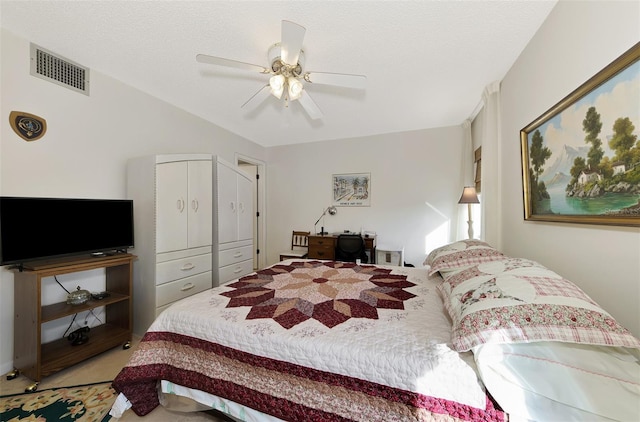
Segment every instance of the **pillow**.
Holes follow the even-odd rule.
[[[466,351],[482,344],[526,343],[540,341],[552,341],[635,348],[640,348],[640,341],[632,335],[576,285],[536,262],[524,259],[505,257],[501,260],[481,263],[462,270],[446,279],[437,286],[444,299],[445,307],[452,319],[452,339],[454,350]]]
[[[431,251],[422,265],[430,266],[429,275],[439,271],[444,278],[448,277],[452,272],[470,267],[476,264],[506,258],[503,254],[484,241],[470,239],[449,244]]]

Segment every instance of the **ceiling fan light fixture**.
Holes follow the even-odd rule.
[[[271,88],[271,94],[280,100],[284,91],[285,79],[283,75],[279,74],[271,77],[269,81],[269,84]]]
[[[303,84],[297,79],[293,77],[289,77],[287,81],[288,83],[288,95],[290,100],[295,100],[299,98],[301,96],[303,88]]]
[[[283,19],[281,29],[281,41],[271,45],[267,52],[268,58],[268,68],[253,64],[220,57],[198,54],[196,60],[202,63],[228,67],[257,72],[271,75],[267,84],[262,85],[261,89],[240,107],[255,106],[265,100],[271,95],[279,99],[283,99],[287,108],[290,101],[297,100],[310,118],[314,120],[322,118],[323,114],[304,87],[307,83],[313,83],[358,89],[365,89],[366,76],[362,75],[321,72],[305,72],[305,55],[302,46],[306,30],[303,26]]]

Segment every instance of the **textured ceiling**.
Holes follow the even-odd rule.
[[[492,82],[501,80],[552,9],[557,1],[324,1],[89,1],[2,1],[0,11],[2,27],[66,58],[128,84],[264,146],[270,146],[363,136],[457,125],[472,115],[481,99],[483,89]],[[267,49],[280,39],[281,22],[284,18],[307,28],[303,45],[307,70],[367,75],[366,91],[317,85],[304,88],[324,113],[323,120],[310,120],[298,102],[293,102],[285,109],[283,101],[270,97],[254,110],[240,109],[241,105],[267,83],[267,75],[197,63],[194,56],[201,53],[267,66]]]

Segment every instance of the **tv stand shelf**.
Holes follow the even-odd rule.
[[[44,377],[115,347],[121,345],[127,349],[132,335],[132,275],[134,255],[123,253],[109,256],[71,259],[62,261],[25,264],[22,270],[14,269],[14,366],[17,371],[38,382]],[[105,268],[106,290],[110,296],[97,300],[92,299],[81,305],[72,305],[62,302],[42,306],[41,296],[43,279],[58,275]],[[94,309],[99,307],[105,307],[105,323],[90,329],[87,343],[74,346],[66,337],[47,343],[41,343],[43,323]]]
[[[95,308],[108,305],[122,301],[129,300],[129,296],[116,293],[110,293],[110,296],[100,300],[90,300],[83,304],[77,305],[71,305],[64,302],[43,306],[41,310],[41,321],[44,323],[81,312],[91,310]]]

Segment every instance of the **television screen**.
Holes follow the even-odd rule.
[[[134,246],[133,217],[133,200],[48,198],[24,197],[0,197],[0,265],[15,264],[47,258],[125,250]]]

